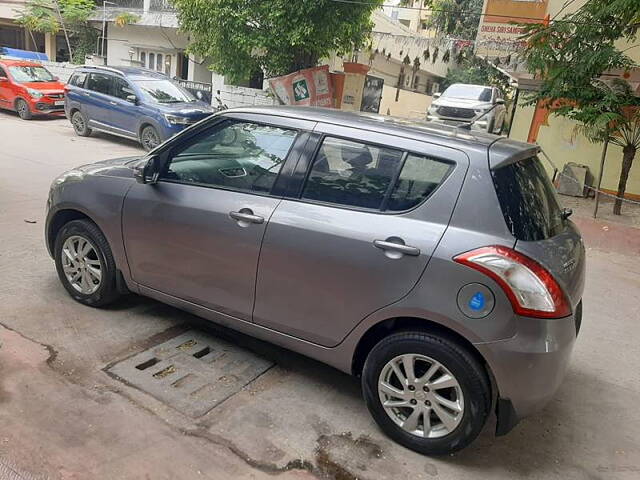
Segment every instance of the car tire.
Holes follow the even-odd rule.
[[[91,128],[88,127],[88,123],[84,115],[79,111],[75,111],[71,117],[71,122],[73,126],[74,130],[77,135],[82,137],[86,137],[90,136],[92,132]]]
[[[23,98],[18,98],[15,103],[16,111],[21,119],[26,120],[30,120],[34,117],[30,109],[28,104]]]
[[[161,143],[160,136],[155,127],[148,125],[142,129],[140,136],[140,142],[142,146],[146,151],[150,151],[156,147]]]
[[[406,331],[390,335],[382,340],[371,350],[365,362],[362,378],[363,395],[369,411],[383,432],[400,444],[419,453],[436,455],[449,454],[464,448],[478,436],[488,417],[491,404],[491,392],[488,376],[478,361],[464,348],[447,338],[420,331]],[[411,374],[407,372],[405,361],[411,362],[415,377],[420,380],[410,381]],[[394,388],[389,396],[387,386]],[[404,382],[398,375],[404,375]],[[403,394],[396,397],[396,391]]]
[[[94,307],[102,307],[114,302],[120,295],[118,291],[116,281],[117,271],[111,250],[105,237],[98,227],[92,222],[88,220],[73,220],[62,227],[56,237],[54,248],[54,256],[57,273],[61,282],[72,298],[80,303]]]

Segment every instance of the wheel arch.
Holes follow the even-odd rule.
[[[391,334],[403,331],[414,330],[436,334],[456,343],[467,350],[485,369],[489,378],[493,395],[498,392],[495,386],[494,376],[488,363],[479,350],[467,339],[459,333],[448,327],[439,323],[427,319],[416,317],[393,317],[379,322],[371,326],[360,338],[354,351],[351,370],[353,375],[357,376],[361,376],[365,361],[369,353],[378,342]]]
[[[52,216],[47,226],[46,238],[47,246],[49,253],[53,258],[55,241],[59,231],[61,230],[63,226],[71,221],[83,219],[89,220],[97,226],[97,223],[87,214],[77,209],[71,208],[66,208],[58,211]]]

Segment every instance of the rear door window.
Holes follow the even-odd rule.
[[[85,73],[80,72],[72,75],[71,79],[69,80],[69,84],[73,86],[79,87],[83,87],[84,85],[87,74]]]
[[[408,210],[422,203],[445,179],[452,167],[450,163],[436,159],[399,150],[336,138],[326,137],[318,151],[302,193],[302,198],[345,206],[395,212]]]
[[[99,73],[90,73],[87,83],[87,89],[100,93],[108,95],[112,95],[112,82],[113,78],[111,75]]]
[[[493,180],[501,208],[507,225],[511,232],[518,240],[529,241],[537,241],[553,237],[562,231],[564,227],[564,222],[562,218],[562,210],[556,197],[555,190],[540,161],[536,156],[525,160],[504,166],[492,171]]]
[[[317,154],[302,193],[302,198],[347,206],[375,209],[380,209],[386,194],[400,167],[403,156],[402,151],[379,147],[343,139],[327,137],[323,142]]]

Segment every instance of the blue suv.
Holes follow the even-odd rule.
[[[186,90],[175,83],[163,74],[140,68],[129,67],[84,66],[75,70],[65,88],[65,111],[73,126],[76,133],[81,136],[89,136],[94,129],[111,134],[138,140],[145,150],[151,150],[189,125],[197,122],[215,112],[214,108],[198,100]]]

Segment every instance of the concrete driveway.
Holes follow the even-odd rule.
[[[51,179],[70,167],[106,158],[143,153],[134,143],[105,136],[77,138],[66,119],[21,121],[15,115],[0,112],[0,425],[0,479],[199,479],[259,478],[414,479],[636,479],[640,477],[640,306],[640,261],[638,255],[627,255],[613,242],[598,242],[599,249],[590,248],[583,326],[566,380],[555,399],[538,415],[522,422],[508,437],[493,437],[494,419],[471,447],[451,457],[427,458],[397,446],[382,435],[368,415],[361,398],[358,381],[314,361],[209,324],[157,302],[132,296],[111,309],[97,310],[74,303],[60,285],[43,241],[44,206]],[[258,378],[202,416],[186,414],[107,371],[121,361],[194,329],[215,338],[221,338],[272,363]],[[601,231],[601,225],[578,218],[588,231]],[[638,236],[640,231],[629,228],[620,235]]]

